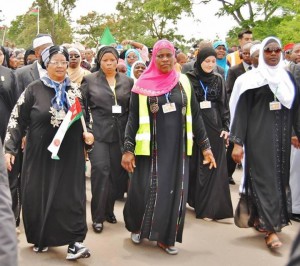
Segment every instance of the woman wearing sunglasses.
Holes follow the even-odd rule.
[[[265,234],[265,243],[270,248],[279,248],[282,244],[277,234],[282,228],[290,223],[288,209],[289,195],[288,197],[289,185],[290,155],[292,127],[294,128],[296,136],[300,139],[300,121],[299,92],[290,75],[284,68],[280,41],[274,37],[268,37],[262,42],[259,57],[259,64],[257,68],[245,73],[236,80],[230,102],[230,108],[232,119],[230,138],[234,143],[233,158],[236,163],[240,163],[243,156],[243,146],[245,153],[245,192],[248,196],[248,205],[250,209],[250,219],[247,223]]]
[[[76,84],[79,85],[80,85],[82,80],[84,76],[91,73],[90,71],[81,67],[81,60],[82,62],[80,51],[76,48],[71,47],[71,48],[68,49],[69,55],[69,60],[70,58],[69,64],[69,68],[68,66],[67,72],[71,81]]]

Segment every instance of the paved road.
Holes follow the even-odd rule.
[[[276,252],[268,250],[264,243],[264,235],[256,232],[252,229],[241,229],[236,227],[233,223],[233,219],[228,219],[217,222],[208,222],[194,218],[193,210],[188,208],[187,212],[183,238],[183,243],[176,246],[181,250],[179,254],[175,256],[170,256],[160,249],[154,243],[147,241],[143,241],[140,245],[136,245],[131,242],[129,233],[125,228],[122,213],[124,202],[118,201],[116,204],[115,213],[118,220],[117,224],[104,223],[104,231],[100,234],[96,234],[92,231],[90,219],[90,184],[88,179],[87,182],[88,201],[87,206],[89,231],[85,243],[91,250],[92,256],[87,259],[81,259],[76,262],[65,261],[67,247],[50,248],[47,253],[41,253],[37,254],[32,251],[32,245],[27,243],[23,228],[21,228],[22,232],[19,236],[19,266],[44,266],[53,265],[58,266],[62,265],[121,266],[171,265],[208,266],[261,266],[283,266],[287,262],[292,241],[300,228],[300,224],[294,222],[291,226],[284,228],[280,236],[284,246]],[[238,185],[231,186],[232,197],[234,209],[238,200]],[[235,178],[238,184],[241,171],[237,171]]]

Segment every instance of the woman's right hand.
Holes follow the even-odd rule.
[[[134,172],[134,168],[136,167],[135,162],[135,158],[134,154],[133,154],[129,152],[125,152],[122,157],[121,166],[122,164],[122,166],[127,172],[132,173]]]
[[[5,155],[6,167],[8,171],[11,171],[12,169],[12,167],[15,161],[15,156],[11,154],[7,153]]]
[[[243,158],[244,154],[243,147],[237,144],[234,144],[234,147],[232,153],[232,158],[235,162],[236,163],[240,164]]]

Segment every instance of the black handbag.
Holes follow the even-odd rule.
[[[246,194],[241,194],[240,198],[235,211],[234,218],[234,222],[237,227],[242,228],[248,228],[253,226],[253,220],[251,215],[252,209],[252,202],[249,196],[244,195]]]

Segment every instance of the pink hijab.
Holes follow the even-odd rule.
[[[171,71],[167,73],[162,73],[157,67],[155,61],[156,56],[158,52],[162,49],[169,49],[173,54],[175,59],[175,51],[174,47],[172,43],[166,40],[161,40],[156,42],[153,48],[152,59],[149,66],[142,74],[137,81],[132,90],[133,92],[147,96],[159,96],[167,93],[173,89],[178,82],[179,78],[179,74],[176,72],[175,68]]]

